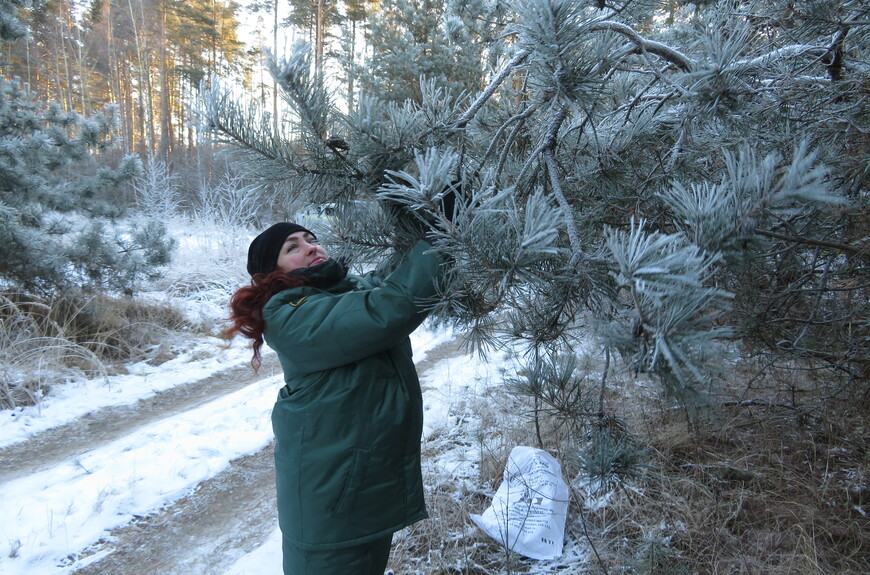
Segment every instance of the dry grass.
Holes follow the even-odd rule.
[[[133,299],[68,294],[52,299],[44,299],[21,293],[0,293],[0,408],[35,404],[50,391],[52,386],[72,378],[97,378],[106,376],[108,362],[145,358],[151,355],[155,357],[184,325],[181,314],[170,307],[146,305]]]
[[[65,336],[63,328],[51,319],[51,306],[31,299],[23,300],[15,294],[1,294],[0,299],[0,408],[4,408],[35,404],[49,391],[51,384],[75,372],[84,373],[90,377],[97,377],[104,372],[102,363],[97,355],[86,347],[75,343]]]
[[[447,450],[462,449],[475,464],[468,476],[446,480],[434,466],[426,479],[431,520],[416,525],[396,539],[390,565],[396,575],[483,575],[565,573],[630,574],[865,575],[870,572],[870,411],[857,385],[847,401],[833,400],[827,393],[833,386],[812,382],[812,371],[786,371],[760,376],[750,365],[731,371],[733,379],[717,407],[707,410],[704,421],[690,426],[682,412],[660,402],[651,383],[611,379],[607,407],[649,449],[643,479],[629,482],[603,495],[584,490],[573,453],[578,447],[554,422],[540,421],[545,449],[558,456],[573,493],[566,530],[566,553],[560,561],[542,562],[511,555],[475,528],[468,515],[484,511],[500,481],[508,453],[514,445],[538,445],[529,401],[509,396],[505,388],[496,388],[469,405],[473,415],[467,426],[427,444],[426,460],[442,457]],[[745,385],[750,378],[756,386],[748,401]],[[795,388],[801,390],[800,403],[793,402]]]
[[[607,539],[634,541],[643,540],[639,527],[660,524],[667,527],[659,531],[691,573],[801,574],[806,573],[867,573],[870,568],[870,523],[857,493],[867,493],[867,452],[850,441],[819,443],[817,430],[774,414],[734,413],[726,424],[690,435],[679,425],[652,427],[650,435],[661,468],[643,488],[644,497],[620,499],[620,507],[600,512],[601,516],[614,513],[621,519],[604,533]]]
[[[130,298],[119,298],[103,295],[67,294],[51,302],[51,317],[63,330],[64,334],[76,343],[92,349],[104,359],[123,361],[145,357],[153,349],[173,340],[179,333],[190,330],[181,312],[175,308],[164,304],[156,305]]]
[[[865,574],[870,572],[870,519],[867,506],[870,489],[867,418],[870,412],[857,401],[836,401],[826,394],[831,387],[812,381],[812,371],[787,370],[762,376],[749,364],[731,370],[732,380],[723,385],[721,399],[691,431],[679,414],[650,398],[645,402],[623,402],[624,417],[632,422],[632,428],[651,448],[656,472],[649,474],[638,495],[615,498],[611,505],[591,514],[612,557],[613,566],[629,563],[626,558],[637,557],[650,539],[664,540],[672,553],[670,567],[638,572],[718,574]],[[748,394],[745,381],[754,381],[755,389]],[[796,388],[802,389],[799,403],[794,401]]]

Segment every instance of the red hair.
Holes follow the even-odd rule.
[[[251,364],[255,372],[259,369],[261,362],[261,356],[260,351],[264,342],[263,335],[266,326],[262,316],[262,309],[272,296],[283,290],[308,284],[308,279],[302,276],[291,276],[281,270],[277,270],[266,274],[257,273],[252,277],[250,285],[239,288],[230,299],[230,315],[229,320],[232,324],[223,332],[229,339],[239,333],[252,340],[253,355]]]

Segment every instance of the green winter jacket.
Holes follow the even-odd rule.
[[[349,276],[327,289],[307,287],[289,289],[274,295],[263,309],[266,343],[277,352],[286,382],[273,409],[272,422],[276,440],[275,454],[279,520],[283,536],[303,549],[325,549],[345,547],[383,537],[426,517],[420,462],[422,423],[422,397],[408,336],[425,320],[423,301],[435,294],[434,284],[440,272],[441,261],[421,239],[393,272],[381,279],[376,273],[361,277]]]

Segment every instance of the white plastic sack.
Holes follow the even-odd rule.
[[[480,529],[509,549],[532,559],[545,560],[556,559],[562,555],[565,525],[568,505],[568,487],[562,477],[561,467],[555,458],[545,451],[525,446],[517,446],[511,451],[504,474],[504,481],[495,494],[491,506],[481,515],[472,514],[471,518]]]

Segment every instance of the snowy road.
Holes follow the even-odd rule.
[[[218,397],[238,390],[258,379],[279,374],[280,367],[275,356],[269,355],[264,358],[259,374],[255,375],[249,366],[241,365],[224,370],[206,378],[170,388],[130,404],[108,406],[85,414],[67,423],[52,427],[33,435],[26,441],[0,448],[0,484],[47,469],[63,461],[83,454],[157,421],[202,405]]]

